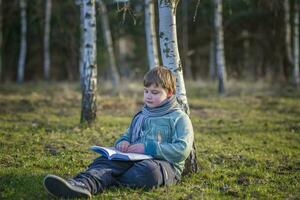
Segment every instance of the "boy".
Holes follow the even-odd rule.
[[[47,192],[56,197],[73,198],[83,197],[90,198],[92,194],[96,194],[112,186],[121,185],[131,187],[136,187],[151,188],[166,185],[174,184],[179,181],[182,173],[185,161],[191,151],[194,137],[192,125],[190,119],[180,108],[176,100],[175,93],[175,78],[169,70],[164,67],[156,67],[148,72],[144,78],[144,105],[141,111],[134,116],[130,125],[126,132],[115,142],[115,147],[121,151],[151,155],[153,159],[138,161],[124,161],[108,160],[103,157],[99,157],[91,164],[85,172],[80,173],[72,179],[66,180],[54,175],[47,175],[44,180],[44,185]]]

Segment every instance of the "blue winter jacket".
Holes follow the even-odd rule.
[[[176,110],[176,111],[160,117],[153,117],[147,118],[144,122],[142,126],[142,130],[144,133],[141,139],[135,143],[143,143],[145,146],[145,154],[150,155],[157,159],[165,160],[169,162],[175,167],[176,171],[176,175],[179,179],[184,168],[184,163],[187,158],[191,152],[194,138],[194,136],[192,124],[187,114],[180,110]],[[122,141],[126,141],[130,142],[130,133],[128,128],[126,132],[115,142],[115,146]]]

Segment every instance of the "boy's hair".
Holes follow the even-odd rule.
[[[155,84],[157,86],[161,85],[160,86],[173,94],[175,94],[176,90],[176,79],[175,77],[170,70],[163,66],[160,66],[156,67],[147,72],[144,77],[144,82],[143,82],[145,87],[149,87],[153,84]]]

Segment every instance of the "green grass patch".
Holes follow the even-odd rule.
[[[221,97],[216,94],[215,84],[189,83],[187,88],[192,120],[194,127],[197,154],[199,166],[199,172],[183,179],[179,184],[171,187],[165,187],[149,190],[122,188],[112,188],[97,196],[93,199],[234,199],[300,199],[300,97],[299,92],[291,88],[271,87],[259,84],[250,87],[247,83],[230,83],[227,94]],[[81,95],[78,84],[56,83],[29,83],[22,85],[0,85],[0,199],[50,199],[43,188],[42,181],[45,175],[49,173],[56,174],[66,178],[70,177],[83,170],[98,155],[88,150],[89,146],[97,144],[106,145],[112,145],[114,141],[127,127],[133,115],[142,104],[142,91],[136,91],[137,85],[133,84],[111,92],[109,87],[99,87],[98,108],[98,117],[92,128],[79,124],[80,117]]]

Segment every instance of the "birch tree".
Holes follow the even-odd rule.
[[[159,65],[158,50],[157,43],[157,39],[155,25],[155,6],[154,8],[155,1],[153,0],[145,0],[145,30],[146,34],[147,50],[147,54],[149,66],[150,69],[154,68],[154,67]]]
[[[294,41],[294,61],[293,78],[293,82],[296,87],[299,87],[299,5],[298,1],[295,1],[294,10],[294,35],[293,33]]]
[[[222,0],[215,0],[213,1],[214,5],[214,15],[215,13],[214,22],[215,35],[216,45],[216,63],[217,67],[218,85],[218,90],[221,95],[225,92],[226,72],[224,47],[223,30],[222,17],[223,9]]]
[[[50,42],[50,28],[51,14],[52,0],[46,0],[45,11],[45,19],[44,36],[44,77],[47,81],[50,77],[50,50],[49,46]]]
[[[176,11],[178,0],[161,0],[158,2],[159,18],[159,27],[160,47],[162,58],[163,65],[170,69],[176,77],[176,96],[179,103],[184,111],[189,115],[189,108],[187,100],[185,86],[183,76],[183,70],[181,62],[179,55],[177,38],[176,25]],[[193,145],[194,148],[186,161],[185,165],[185,169],[183,173],[184,174],[195,172],[198,170],[196,155],[195,150],[195,146]]]
[[[106,5],[104,4],[102,0],[98,0],[99,8],[100,8],[101,20],[102,28],[104,36],[105,45],[106,45],[108,51],[110,70],[110,72],[112,83],[114,87],[118,86],[120,81],[120,77],[118,72],[116,64],[116,60],[114,51],[113,44],[110,27],[109,24],[109,18],[108,18]]]
[[[21,20],[20,18],[21,25],[20,44],[20,50],[18,64],[17,78],[17,82],[21,83],[22,82],[24,81],[25,62],[26,59],[27,43],[26,37],[27,33],[27,23],[26,4],[26,0],[20,0],[19,3],[21,15]]]
[[[97,76],[96,52],[96,17],[95,4],[95,0],[83,0],[83,6],[84,26],[83,24],[84,32],[83,39],[84,43],[83,72],[82,76],[83,78],[82,99],[81,118],[81,123],[86,122],[90,123],[94,121],[96,117],[96,109],[97,111],[96,102]]]

